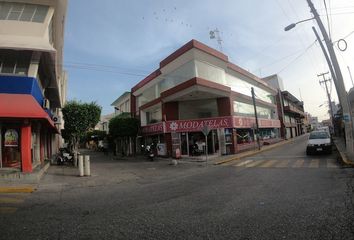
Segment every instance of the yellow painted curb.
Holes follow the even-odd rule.
[[[35,188],[31,187],[0,187],[0,193],[31,193],[35,191]]]
[[[339,151],[339,147],[338,149],[336,142],[335,144],[337,149],[343,162],[347,165],[350,166],[354,166],[354,162],[348,160],[346,156],[343,152]]]

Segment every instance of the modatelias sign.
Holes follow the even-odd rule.
[[[143,135],[149,135],[166,133],[177,132],[193,132],[202,131],[207,126],[210,130],[214,129],[225,128],[252,128],[255,122],[255,118],[248,117],[228,116],[226,117],[220,117],[203,119],[189,120],[182,120],[168,121],[155,124],[148,125],[142,127],[142,131]],[[260,128],[280,128],[280,120],[262,119],[258,119]]]

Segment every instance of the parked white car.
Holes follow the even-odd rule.
[[[312,153],[319,152],[331,153],[332,151],[332,145],[331,138],[328,132],[326,131],[314,131],[312,132],[311,132],[307,143],[306,154],[308,155]]]

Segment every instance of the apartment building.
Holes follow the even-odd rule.
[[[256,138],[255,130],[256,126],[254,107],[252,101],[251,88],[254,88],[259,128],[260,126],[259,136],[261,141],[269,143],[280,140],[280,122],[278,118],[276,99],[277,91],[261,79],[229,61],[228,56],[195,40],[192,40],[161,61],[159,68],[133,87],[131,91],[131,106],[132,114],[141,119],[142,131],[141,144],[156,143],[161,153],[174,156],[179,153],[183,156],[196,154],[195,148],[202,150],[207,145],[209,154],[232,154],[254,147]],[[206,141],[202,131],[206,126],[210,130]]]
[[[61,120],[61,108],[65,102],[66,96],[67,76],[62,67],[63,61],[64,28],[67,4],[67,0],[18,0],[14,1],[0,0],[0,136],[0,168],[13,168],[26,173],[30,173],[36,167],[41,165],[45,159],[49,159],[59,148],[61,139],[59,134],[63,124]]]
[[[281,137],[287,139],[295,137],[304,134],[306,131],[305,120],[304,103],[298,99],[289,92],[284,89],[283,79],[276,74],[269,76],[262,79],[277,90],[278,92],[276,99],[279,115],[279,119],[281,123]]]

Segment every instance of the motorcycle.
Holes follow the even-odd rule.
[[[60,148],[56,158],[57,165],[64,165],[66,163],[72,164],[73,166],[74,162],[74,159],[73,154],[69,153],[69,151],[65,148]]]
[[[154,161],[154,157],[155,157],[153,150],[153,145],[154,145],[153,143],[149,145],[146,145],[145,150],[145,154],[148,158],[150,161]],[[142,148],[144,148],[144,145],[142,145]]]

